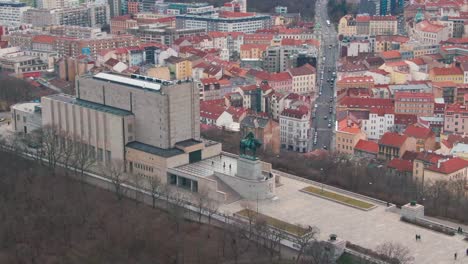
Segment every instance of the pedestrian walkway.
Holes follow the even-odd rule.
[[[282,177],[281,180],[283,185],[277,188],[278,199],[271,201],[258,201],[258,207],[260,213],[294,224],[317,226],[320,230],[320,239],[327,239],[330,234],[336,234],[341,238],[366,248],[373,249],[378,245],[385,242],[397,242],[409,248],[417,263],[425,264],[468,263],[468,258],[465,253],[468,245],[461,235],[449,236],[400,221],[399,215],[385,210],[387,206],[379,205],[374,209],[367,212],[304,193],[299,190],[311,184],[288,178]],[[219,209],[229,213],[233,213],[241,210],[241,201],[223,206]],[[416,233],[422,236],[420,241],[415,240]],[[458,252],[458,260],[454,260],[454,252]]]

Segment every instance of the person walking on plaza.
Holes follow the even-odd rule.
[[[454,260],[457,260],[457,253],[454,253]]]

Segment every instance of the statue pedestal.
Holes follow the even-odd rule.
[[[263,179],[264,177],[262,174],[262,164],[260,160],[256,159],[250,159],[242,157],[240,157],[237,162],[237,176],[248,180],[252,180],[257,181]]]

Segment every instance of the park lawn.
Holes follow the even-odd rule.
[[[376,205],[356,199],[333,192],[325,190],[321,191],[323,189],[311,186],[307,187],[303,188],[302,191],[312,193],[316,195],[320,196],[346,204],[357,207],[367,210],[374,207]]]
[[[242,210],[237,212],[234,214],[247,218],[252,217],[254,222],[257,217],[264,219],[269,226],[282,230],[283,230],[291,234],[298,236],[302,236],[308,232],[309,230],[306,228],[296,225],[288,223],[283,221],[254,211],[249,209],[244,209]]]

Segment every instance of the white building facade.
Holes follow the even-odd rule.
[[[378,140],[382,137],[384,133],[388,132],[393,130],[394,126],[394,113],[387,113],[369,112],[369,119],[362,119],[362,125],[361,130],[367,135],[368,139]]]
[[[284,109],[280,116],[279,116],[281,147],[288,150],[300,152],[310,152],[310,137],[311,133],[310,129],[311,125],[310,116],[310,111],[305,107],[300,107],[297,109]]]

